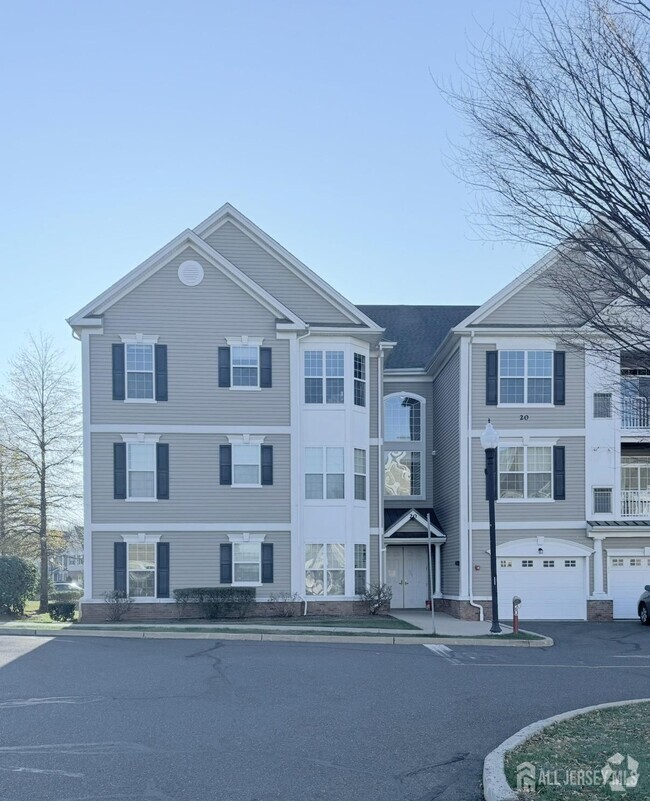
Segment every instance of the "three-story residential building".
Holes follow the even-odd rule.
[[[489,419],[499,432],[497,511],[500,617],[509,618],[514,594],[522,598],[522,618],[577,619],[635,616],[636,597],[650,577],[650,428],[648,378],[625,354],[608,362],[571,343],[571,333],[558,315],[558,299],[544,278],[547,269],[562,267],[551,253],[481,306],[354,306],[229,204],[193,230],[188,229],[68,320],[82,345],[84,416],[85,578],[82,610],[85,620],[103,619],[103,594],[116,590],[135,598],[133,617],[168,618],[174,589],[207,586],[255,586],[259,603],[283,593],[298,597],[310,612],[347,613],[368,583],[388,583],[393,590],[393,608],[435,608],[463,617],[491,616],[488,524],[483,452],[478,438]]]

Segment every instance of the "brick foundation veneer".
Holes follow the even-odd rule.
[[[613,600],[595,600],[587,600],[587,619],[590,621],[609,621],[613,620]]]
[[[194,620],[202,619],[203,612],[199,604],[186,604],[182,611],[180,605],[173,603],[134,603],[121,622]],[[307,616],[363,616],[368,614],[367,605],[360,601],[314,601],[307,603]],[[108,609],[105,603],[81,603],[81,623],[108,623]],[[258,602],[247,617],[272,617],[278,615],[278,603]],[[293,603],[294,618],[303,615],[304,602]],[[233,622],[245,621],[246,618],[230,617],[226,619]]]
[[[480,617],[478,609],[470,605],[469,601],[449,599],[435,599],[435,610],[449,615],[462,620],[474,621],[478,621]],[[485,620],[492,620],[491,610],[492,606],[490,601],[481,601],[476,603],[483,607]]]

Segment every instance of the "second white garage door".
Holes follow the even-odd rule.
[[[524,558],[518,557],[508,558],[498,557],[499,617],[505,621],[512,618],[512,599],[515,595],[521,597],[520,618],[535,620],[586,619],[586,599],[587,595],[585,561],[585,557],[540,557]]]
[[[618,556],[609,558],[608,571],[608,594],[613,600],[613,617],[617,619],[636,618],[638,614],[638,600],[643,591],[646,584],[650,584],[650,558],[643,556]]]

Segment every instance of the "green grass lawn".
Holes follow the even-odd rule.
[[[534,801],[602,801],[615,799],[650,799],[650,728],[648,722],[650,702],[594,712],[554,725],[525,743],[507,756],[505,766],[508,782],[515,789],[517,765],[527,761],[536,766],[537,787],[535,791],[522,793],[520,797]],[[638,762],[638,783],[636,787],[628,787],[626,791],[614,791],[608,784],[604,784],[602,769],[606,767],[610,758],[615,754],[628,755]],[[580,771],[590,771],[596,780],[589,787],[581,780]],[[613,770],[630,770],[626,758],[620,766],[612,765]],[[539,784],[540,772],[554,783]]]
[[[239,621],[232,620],[229,622],[237,622],[260,625],[267,624],[294,626],[340,627],[349,628],[374,628],[412,630],[420,631],[419,627],[388,615],[380,616],[367,615],[363,617],[346,617],[342,618],[330,617],[304,616],[285,618],[246,618]],[[223,619],[215,623],[224,623]]]
[[[0,615],[0,622],[17,621],[44,624],[49,624],[54,623],[48,613],[38,613],[39,601],[30,601],[32,600],[26,602],[24,616],[18,616]],[[75,620],[78,619],[78,613],[75,613]]]

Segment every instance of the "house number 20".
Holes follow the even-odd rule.
[[[520,421],[528,421],[529,419],[529,415],[527,414],[521,414],[520,417]]]

